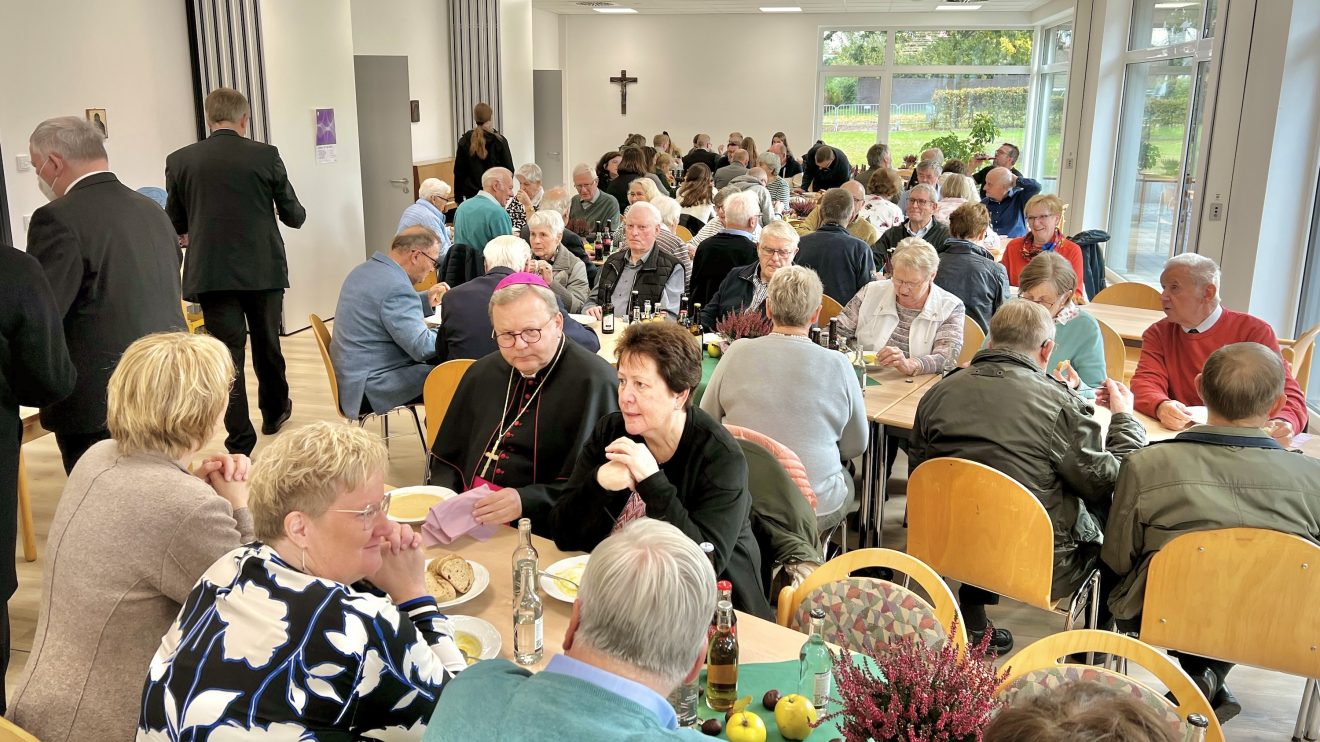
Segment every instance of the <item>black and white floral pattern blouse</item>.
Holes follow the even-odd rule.
[[[201,576],[152,660],[143,693],[138,741],[175,740],[281,740],[420,739],[444,683],[466,665],[433,598],[423,597],[398,606],[364,586],[350,586],[302,573],[261,543],[253,543],[225,554]]]

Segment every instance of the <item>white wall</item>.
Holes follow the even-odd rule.
[[[563,31],[561,21],[562,16],[548,11],[533,8],[533,61],[532,66],[534,70],[551,70],[562,69],[561,44],[561,35]]]
[[[514,168],[534,159],[535,140],[532,70],[533,26],[533,12],[530,0],[500,0],[500,20],[501,104],[503,110],[497,113],[501,131],[509,141]]]
[[[4,157],[3,168],[15,241],[21,249],[26,241],[22,219],[44,203],[32,172],[17,172],[15,156],[27,154],[28,136],[43,119],[61,115],[83,115],[86,108],[106,108],[110,138],[106,143],[112,169],[128,187],[164,186],[164,160],[168,153],[197,139],[184,3],[176,0],[118,0],[112,3],[89,3],[70,0],[46,0],[42,2],[5,2],[0,15],[0,136]]]
[[[362,260],[364,234],[354,67],[353,31],[349,0],[282,0],[261,3],[263,34],[266,41],[266,70],[270,115],[271,143],[278,146],[292,183],[309,216],[301,230],[284,230],[291,286],[285,297],[285,329],[290,332],[307,326],[307,314],[314,312],[324,317],[332,316],[344,275]],[[316,165],[314,155],[315,138],[314,109],[334,108],[337,131],[337,163]]]
[[[414,163],[452,157],[458,134],[453,131],[447,0],[350,0],[353,46],[353,54],[407,56],[409,60],[409,84],[411,98],[419,101],[421,121],[411,125]]]

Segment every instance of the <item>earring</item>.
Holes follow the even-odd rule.
[[[306,563],[306,548],[300,550],[301,554],[300,561],[300,567],[302,572],[306,574],[307,572]]]

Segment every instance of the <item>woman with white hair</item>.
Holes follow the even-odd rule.
[[[757,163],[769,176],[765,186],[773,202],[777,204],[784,204],[789,200],[791,192],[791,183],[779,174],[782,167],[781,158],[775,152],[766,151],[758,154]]]
[[[964,305],[960,299],[933,283],[939,267],[939,255],[930,244],[920,238],[910,237],[900,241],[891,259],[892,277],[870,282],[848,302],[839,318],[839,329],[844,337],[855,338],[864,348],[876,350],[876,364],[894,368],[907,376],[946,372],[957,364],[963,341]]]
[[[519,187],[516,196],[527,214],[534,213],[538,208],[545,191],[543,185],[543,172],[538,164],[531,162],[520,166],[515,173],[515,179]]]
[[[425,562],[419,533],[386,517],[390,500],[383,483],[389,455],[382,440],[372,432],[338,423],[320,422],[283,434],[267,445],[252,472],[250,503],[258,540],[224,554],[201,576],[150,662],[140,704],[139,739],[284,737],[290,739],[419,739],[444,684],[467,665],[424,582]]]
[[[534,214],[529,220],[529,242],[533,256],[528,265],[528,271],[541,276],[570,313],[580,312],[588,297],[590,288],[584,262],[562,245],[564,227],[561,215],[553,210],[542,210]]]
[[[449,184],[435,178],[424,179],[419,188],[419,199],[405,209],[396,228],[396,235],[411,226],[422,226],[428,228],[438,236],[440,241],[440,253],[439,260],[442,265],[451,244],[451,239],[446,227],[445,211],[451,203],[450,197],[451,191]]]

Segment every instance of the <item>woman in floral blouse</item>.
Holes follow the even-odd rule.
[[[433,598],[426,593],[420,538],[409,527],[386,520],[382,478],[388,455],[381,439],[359,428],[323,422],[285,433],[266,447],[252,471],[250,505],[258,541],[225,554],[202,575],[151,661],[142,700],[137,740],[226,739],[420,739],[443,684],[466,665]]]

